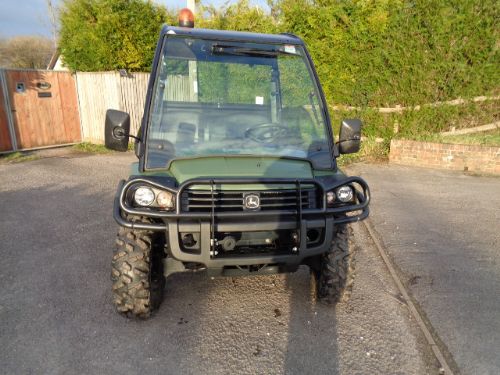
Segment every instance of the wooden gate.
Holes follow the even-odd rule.
[[[8,92],[13,125],[18,150],[29,149],[48,146],[75,143],[81,141],[81,133],[76,88],[73,76],[68,72],[17,70],[5,70],[4,74]]]

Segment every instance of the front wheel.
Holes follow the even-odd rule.
[[[149,317],[152,311],[158,307],[161,302],[165,280],[163,273],[163,245],[162,240],[158,234],[150,231],[140,230],[132,230],[121,227],[117,235],[116,244],[112,260],[112,270],[111,277],[112,281],[113,301],[118,312],[129,317],[135,317],[145,319]],[[146,219],[135,217],[131,220],[140,221],[145,221]]]
[[[321,301],[330,304],[341,302],[346,302],[349,298],[351,293],[354,276],[354,258],[353,249],[350,245],[352,233],[350,226],[346,224],[341,224],[334,227],[335,233],[329,251],[319,256],[316,268],[314,272],[316,281],[317,298]]]

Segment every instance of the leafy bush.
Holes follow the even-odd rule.
[[[498,93],[499,78],[498,69],[500,58],[498,44],[500,33],[495,21],[500,17],[498,1],[444,0],[406,1],[398,0],[372,1],[354,0],[341,2],[320,0],[284,0],[280,3],[283,21],[280,27],[302,36],[308,45],[315,62],[329,102],[358,106],[391,106],[398,104],[405,106],[465,97]]]
[[[203,21],[205,27],[263,32],[292,32],[304,39],[315,63],[329,105],[340,104],[362,107],[357,111],[331,111],[333,125],[336,131],[342,118],[359,117],[365,122],[364,134],[371,140],[367,151],[377,149],[377,155],[385,153],[380,148],[388,149],[391,137],[411,138],[446,130],[453,126],[457,128],[476,126],[499,120],[500,114],[497,101],[454,106],[425,107],[418,111],[411,110],[390,114],[379,113],[374,107],[410,106],[482,95],[500,95],[498,67],[500,63],[498,43],[500,31],[495,22],[500,18],[500,6],[496,0],[425,0],[421,1],[397,0],[355,0],[343,1],[321,0],[270,0],[271,14],[257,12],[243,0],[233,5],[217,9],[211,8],[208,19]],[[386,139],[383,143],[373,142],[378,137]]]
[[[382,114],[370,107],[403,105],[409,106],[481,95],[500,95],[499,52],[500,30],[497,26],[500,15],[500,3],[496,0],[348,0],[344,1],[324,0],[268,0],[271,11],[267,12],[249,4],[248,0],[240,0],[233,4],[220,7],[198,5],[197,27],[270,33],[291,32],[303,38],[308,46],[323,86],[328,103],[361,107],[360,111],[336,111],[332,113],[335,127],[342,117],[359,116],[366,122],[365,134],[370,137],[414,137],[448,129],[479,125],[497,120],[500,115],[497,102],[477,103],[461,106],[426,107],[421,110],[392,114]],[[161,23],[176,23],[174,13],[152,3],[140,0],[65,0],[61,14],[61,50],[66,64],[74,70],[91,71],[121,69],[148,71],[150,68]]]
[[[329,102],[371,107],[401,105],[405,106],[479,95],[499,94],[499,72],[500,57],[498,43],[500,32],[496,22],[500,17],[500,7],[497,0],[425,0],[421,1],[397,0],[355,0],[343,1],[321,0],[270,0],[271,12],[267,13],[244,0],[218,8],[200,4],[196,23],[198,27],[270,33],[291,32],[303,38],[309,48]],[[110,70],[124,68],[137,71],[150,69],[159,30],[163,23],[176,24],[175,13],[145,0],[64,0],[60,17],[61,27],[60,47],[66,64],[74,70]]]
[[[163,23],[173,22],[173,17],[164,8],[153,3],[140,0],[65,0],[62,5],[60,15],[61,28],[59,45],[64,62],[70,69],[82,71],[96,71],[126,69],[133,71],[144,71],[150,69],[160,29]]]

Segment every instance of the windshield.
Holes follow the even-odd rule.
[[[331,168],[332,163],[321,100],[304,51],[301,46],[216,41],[181,37],[168,37],[164,45],[156,79],[147,137],[146,169],[165,168],[172,159],[211,156],[248,155],[298,158],[310,160],[315,168]]]

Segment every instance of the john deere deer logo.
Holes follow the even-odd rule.
[[[244,197],[244,205],[246,209],[254,210],[259,209],[260,205],[260,197],[256,194],[249,194]]]

